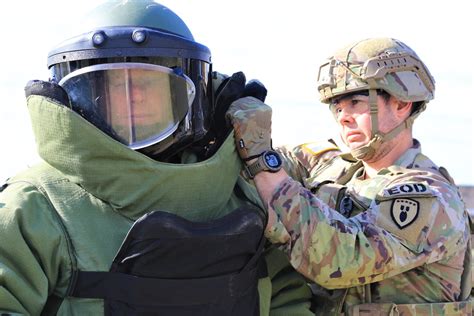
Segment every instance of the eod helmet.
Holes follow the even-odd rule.
[[[320,66],[318,77],[318,87],[321,103],[331,103],[335,98],[356,92],[368,90],[372,127],[372,138],[369,144],[353,151],[352,154],[359,159],[369,159],[383,142],[392,139],[405,128],[411,127],[415,118],[425,109],[425,104],[434,98],[435,82],[428,69],[413,50],[401,41],[390,38],[374,38],[356,42],[335,52],[328,60]],[[408,119],[388,133],[382,133],[378,130],[377,107],[377,90],[382,90],[404,102],[413,102],[417,104],[416,109]]]
[[[87,18],[84,24],[88,32],[65,41],[49,53],[48,62],[52,80],[60,84],[68,93],[74,110],[108,135],[127,146],[154,157],[158,154],[166,156],[164,152],[169,152],[168,156],[203,137],[209,128],[209,114],[212,110],[212,94],[210,78],[211,69],[211,55],[208,48],[196,42],[186,24],[173,12],[164,6],[150,0],[130,0],[128,1],[107,1],[93,10]]]

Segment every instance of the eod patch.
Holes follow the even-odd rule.
[[[427,183],[402,183],[386,188],[376,197],[377,217],[376,224],[380,227],[400,238],[405,245],[414,251],[419,251],[422,244],[432,224],[433,219],[431,210],[432,206],[437,200]]]
[[[388,196],[411,195],[417,195],[429,193],[428,186],[423,183],[404,183],[402,184],[396,185],[386,189],[384,189],[383,196]]]
[[[415,200],[406,198],[398,198],[393,200],[391,208],[391,216],[393,220],[400,229],[402,229],[408,226],[414,222],[418,216],[419,208],[419,202]]]

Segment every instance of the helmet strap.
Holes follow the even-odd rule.
[[[415,120],[419,115],[426,107],[424,103],[419,110],[413,113],[407,118],[389,132],[383,133],[378,130],[378,119],[377,115],[378,111],[377,104],[377,90],[371,88],[369,91],[369,103],[372,127],[371,130],[373,136],[367,145],[357,148],[351,151],[353,157],[359,160],[369,160],[373,158],[382,144],[391,140],[394,138],[404,130],[411,128]]]
[[[377,95],[377,91],[375,87],[375,81],[373,80],[368,81],[370,87],[369,92],[369,108],[371,119],[371,134],[373,135],[371,139],[367,145],[357,148],[351,151],[352,156],[359,160],[369,160],[374,157],[378,149],[383,142],[383,135],[379,132],[378,127],[378,112]]]

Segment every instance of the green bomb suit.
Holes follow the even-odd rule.
[[[70,109],[49,98],[35,95],[28,98],[28,105],[39,152],[43,162],[8,180],[0,194],[0,313],[40,315],[49,295],[64,297],[71,285],[72,271],[108,271],[113,258],[134,221],[151,210],[166,210],[190,220],[203,221],[219,218],[247,203],[261,205],[257,192],[240,177],[241,163],[234,147],[234,141],[232,133],[215,155],[206,161],[196,163],[184,156],[183,164],[160,163],[124,146],[107,136]],[[260,315],[310,315],[309,304],[311,293],[303,277],[290,268],[286,257],[276,249],[268,248],[265,253],[269,277],[259,279]],[[103,300],[65,297],[59,310],[58,315],[103,315]],[[238,197],[233,190],[237,182],[248,200]]]

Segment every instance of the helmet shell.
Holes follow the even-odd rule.
[[[383,90],[402,101],[409,102],[429,101],[434,98],[435,82],[428,69],[413,50],[401,41],[390,38],[372,38],[353,43],[335,52],[333,56],[320,67],[318,77],[318,89],[320,93],[320,100],[325,103],[330,103],[332,98],[342,95],[362,90],[375,89]]]
[[[100,5],[88,14],[81,25],[87,32],[66,40],[53,49],[48,55],[48,68],[61,63],[104,58],[151,57],[167,57],[188,58],[211,63],[211,54],[207,47],[196,42],[191,32],[183,20],[167,7],[150,0],[130,0],[128,1],[108,1]],[[86,65],[72,65],[71,71],[75,71],[76,67],[81,68]],[[139,33],[143,34],[142,40],[138,37],[134,37]],[[61,73],[58,81],[66,74]]]
[[[84,22],[83,27],[88,30],[92,30],[112,26],[140,26],[160,30],[178,35],[194,42],[194,38],[190,30],[181,18],[168,8],[151,0],[129,0],[127,1],[108,1],[101,4],[88,14]]]

